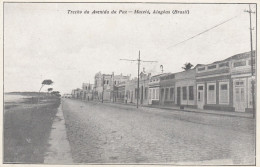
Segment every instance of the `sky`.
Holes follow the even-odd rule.
[[[142,60],[157,61],[157,63],[142,63],[140,68],[155,75],[161,72],[160,65],[164,66],[164,72],[181,72],[183,64],[189,62],[194,65],[199,64],[206,64],[221,60],[239,53],[250,51],[249,16],[244,10],[248,10],[248,4],[179,4],[117,3],[113,4],[101,3],[4,3],[4,92],[19,91],[39,91],[43,79],[50,79],[54,81],[54,85],[43,87],[44,92],[50,87],[62,93],[70,93],[72,89],[80,88],[83,82],[93,83],[95,74],[100,71],[107,74],[115,73],[137,77],[137,62],[122,61],[119,59],[137,59],[140,50]],[[141,10],[170,10],[189,10],[189,14],[170,14],[166,15],[150,14],[68,14],[68,10],[80,10],[84,11],[103,10],[124,10],[128,11]],[[235,18],[213,29],[179,45],[174,45],[233,17]],[[252,14],[252,27],[256,26],[255,14]],[[253,31],[253,44],[255,48],[255,31]],[[252,10],[255,11],[255,5],[251,5]]]

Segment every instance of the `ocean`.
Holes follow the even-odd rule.
[[[25,98],[29,98],[32,96],[26,96],[14,94],[4,94],[4,103],[17,102],[21,102],[25,101]]]

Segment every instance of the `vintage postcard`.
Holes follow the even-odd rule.
[[[257,137],[258,102],[257,93],[257,6],[257,1],[162,1],[127,1],[123,2],[115,1],[3,1],[1,2],[2,14],[2,70],[3,74],[2,127],[2,166],[31,164],[32,165],[158,165],[181,166],[222,166],[226,165],[237,166],[258,166]]]

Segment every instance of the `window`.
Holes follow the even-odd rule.
[[[163,98],[164,94],[164,88],[162,88],[160,94],[161,92],[161,96],[160,96],[163,101],[164,96]]]
[[[189,86],[189,100],[194,100],[194,97],[193,86]]]
[[[135,88],[135,99],[137,99],[137,88]]]
[[[209,85],[209,90],[215,90],[215,85]]]
[[[210,104],[216,104],[216,88],[215,90],[216,84],[215,83],[211,84],[213,83],[209,84],[208,83],[208,88],[207,99],[207,103]]]
[[[183,99],[184,100],[188,99],[187,98],[187,91],[186,87],[182,87]]]
[[[169,78],[171,79],[174,79],[175,77],[175,75],[173,74],[172,75],[171,74]]]
[[[174,100],[174,88],[170,88],[170,100]]]
[[[169,90],[169,88],[166,88],[165,95],[165,100],[168,100]]]
[[[233,65],[233,67],[246,66],[246,61],[238,61],[240,62],[235,62]]]
[[[245,100],[245,93],[244,95],[245,91],[244,93],[244,88],[241,88],[241,102],[244,102]]]
[[[207,69],[215,69],[216,67],[216,65],[212,65],[207,67],[209,68]]]
[[[221,90],[227,90],[227,84],[221,84]]]
[[[199,86],[198,89],[199,90],[203,90],[203,86]]]
[[[154,100],[156,95],[155,94],[155,89],[153,89],[153,98]]]
[[[222,104],[229,104],[229,83],[227,82],[220,82],[219,85],[219,103]]]
[[[205,67],[200,67],[202,68],[198,68],[198,71],[204,71],[205,69]]]
[[[156,89],[156,95],[155,99],[159,100],[159,89]]]
[[[235,84],[236,87],[243,87],[244,86],[244,82],[242,81],[236,81]]]
[[[222,67],[229,67],[229,63],[227,62],[219,64],[220,69]]]

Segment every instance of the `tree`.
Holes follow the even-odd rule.
[[[54,88],[48,88],[48,93],[50,93],[53,89]]]
[[[59,91],[54,91],[50,93],[54,95],[55,95],[59,97],[61,96]]]
[[[53,83],[53,81],[49,79],[45,80],[42,82],[42,85],[39,91],[39,94],[44,85],[52,85]]]
[[[49,79],[47,79],[43,81],[42,84],[42,85],[39,91],[39,95],[40,97],[40,92],[44,85],[52,85],[53,83],[53,81]],[[38,98],[37,103],[37,110],[38,108],[39,100],[39,96]]]
[[[185,62],[184,67],[181,68],[185,70],[185,71],[189,70],[194,66],[190,63],[186,63]]]

